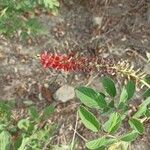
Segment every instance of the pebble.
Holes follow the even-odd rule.
[[[9,64],[14,65],[16,63],[15,59],[11,58],[10,57]]]
[[[101,26],[103,17],[94,17],[93,20],[93,25],[96,26],[102,27]]]
[[[64,103],[68,101],[73,99],[75,96],[75,94],[74,87],[71,86],[66,84],[66,85],[61,86],[53,95],[53,98],[56,100]]]

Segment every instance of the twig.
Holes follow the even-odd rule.
[[[87,84],[85,85],[86,87],[90,85],[93,81],[99,74],[96,74],[95,76],[90,79],[89,80]]]
[[[78,114],[77,112],[76,119],[75,128],[72,140],[71,145],[71,150],[73,150],[74,144],[76,133],[77,126],[78,122]]]
[[[85,138],[80,134],[76,131],[76,133],[83,141],[87,141],[87,139]],[[73,132],[74,131],[76,130],[72,128]]]

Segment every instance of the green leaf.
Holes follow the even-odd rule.
[[[105,150],[106,148],[107,147],[117,141],[117,140],[113,138],[101,137],[103,138],[98,138],[98,139],[86,142],[86,146],[88,149],[95,150]]]
[[[76,95],[80,100],[82,103],[89,107],[94,108],[104,108],[108,105],[107,104],[104,98],[101,94],[90,88],[84,87],[79,87],[75,89]]]
[[[100,149],[102,147],[107,146],[105,145],[107,140],[107,139],[103,137],[102,138],[98,138],[98,139],[86,142],[86,147],[91,150]]]
[[[106,132],[110,133],[114,133],[119,127],[121,123],[121,115],[120,114],[115,112],[116,113],[112,113],[110,116],[109,120],[106,122],[105,123],[103,127]]]
[[[18,128],[22,130],[28,131],[28,130],[30,126],[30,121],[27,119],[21,119],[18,123]]]
[[[0,13],[0,17],[3,17],[5,15],[8,8],[9,7],[4,8]]]
[[[3,150],[10,150],[11,148],[11,136],[9,132],[7,131],[2,131],[0,134],[0,149]]]
[[[146,76],[144,80],[149,84],[150,84],[150,76]]]
[[[114,82],[111,78],[107,77],[103,77],[102,80],[103,87],[104,87],[106,92],[112,97],[115,97],[116,95],[116,90]]]
[[[129,119],[129,123],[131,127],[131,128],[135,129],[138,133],[142,134],[144,131],[144,127],[140,120],[136,118],[131,118]]]
[[[130,81],[128,81],[127,85],[123,87],[120,97],[120,100],[119,104],[121,108],[121,104],[123,106],[124,103],[125,105],[125,102],[133,97],[135,90],[135,86],[134,82]]]
[[[80,106],[79,111],[78,109],[79,117],[80,117],[82,122],[85,126],[87,128],[93,131],[94,132],[98,132],[100,128],[100,123],[99,122],[94,115],[85,108],[86,107]]]
[[[150,115],[150,109],[147,109],[145,113],[146,117],[148,117],[149,119]]]
[[[43,2],[46,8],[47,7],[51,9],[53,9],[55,7],[59,7],[59,3],[58,0],[43,0]]]
[[[60,5],[58,0],[39,0],[39,4],[41,4],[45,6],[46,8],[50,9],[53,15],[57,15],[58,13],[58,9],[59,5]]]
[[[127,100],[128,99],[128,95],[127,91],[125,87],[123,87],[120,97],[120,99],[119,104],[123,103],[124,104]]]
[[[115,104],[114,100],[112,100],[108,103],[108,107],[111,108],[115,108]]]
[[[137,112],[134,114],[134,117],[139,117],[145,114],[145,113],[147,109],[147,107],[150,103],[150,97],[147,98],[147,99],[142,102],[142,104],[140,104],[140,105]]]
[[[43,111],[42,119],[48,119],[53,112],[54,114],[54,106],[52,105],[48,105],[50,106],[45,107]]]
[[[0,101],[0,119],[1,123],[4,122],[4,123],[9,121],[10,119],[11,113],[12,115],[11,110],[12,108],[9,103],[4,101]]]
[[[133,81],[128,81],[127,86],[126,84],[126,88],[128,96],[128,100],[132,98],[134,94],[135,90],[135,85]]]
[[[150,97],[150,89],[147,89],[143,94],[144,99],[145,98]]]
[[[39,119],[39,115],[37,110],[35,106],[31,106],[29,109],[29,112],[28,112],[32,119],[34,120],[38,120]]]
[[[14,141],[13,146],[14,144],[14,149],[17,150],[18,150],[21,145],[23,140],[22,136],[20,136]]]
[[[25,138],[25,136],[22,140],[22,142],[19,148],[17,149],[20,150],[25,150],[26,146],[29,142],[31,139],[28,137]]]
[[[138,135],[137,131],[133,130],[133,131],[126,134],[120,137],[121,140],[126,142],[130,142],[135,140],[136,139]]]

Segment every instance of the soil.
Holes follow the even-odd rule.
[[[88,85],[96,88],[100,88],[96,81],[100,79],[90,80],[98,73],[66,73],[53,70],[47,70],[42,67],[39,61],[35,56],[44,50],[56,53],[68,54],[72,51],[85,56],[97,56],[101,58],[105,58],[110,57],[116,59],[122,59],[127,60],[139,67],[144,68],[149,66],[146,55],[150,50],[150,1],[148,0],[102,0],[61,0],[60,5],[59,14],[56,16],[41,14],[38,18],[43,25],[48,34],[37,37],[33,39],[29,39],[24,41],[17,38],[7,39],[1,36],[0,41],[0,100],[15,100],[18,106],[17,110],[22,109],[27,101],[32,101],[39,109],[49,104],[56,103],[56,113],[52,119],[52,120],[60,125],[57,136],[54,140],[54,144],[70,144],[73,134],[71,127],[75,127],[76,109],[79,102],[75,99],[65,103],[59,103],[54,100],[52,96],[55,91],[64,84],[68,84],[74,86],[90,84]],[[150,127],[149,123],[146,128],[146,131],[144,136],[136,141],[132,145],[133,149],[146,150],[150,149]],[[92,134],[88,131],[79,123],[77,130],[80,134],[86,138],[92,138]],[[84,143],[80,137],[76,136],[77,144],[76,150],[85,150]],[[149,74],[149,70],[145,68],[145,72]],[[102,72],[98,77],[104,74]]]

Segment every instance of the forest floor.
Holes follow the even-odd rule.
[[[42,67],[39,61],[35,56],[44,50],[56,53],[67,54],[71,52],[75,52],[84,56],[96,56],[102,58],[110,57],[115,59],[126,60],[133,64],[137,67],[141,67],[147,74],[150,74],[149,65],[146,57],[148,52],[150,52],[150,0],[116,0],[112,1],[108,0],[61,0],[60,4],[59,13],[57,16],[47,15],[41,14],[38,18],[47,31],[47,34],[33,39],[22,41],[16,38],[9,40],[1,36],[0,41],[0,100],[13,100],[17,101],[18,105],[17,109],[18,113],[27,106],[23,105],[25,101],[32,101],[38,108],[43,107],[46,105],[55,103],[56,107],[56,112],[53,116],[52,120],[56,123],[58,123],[60,127],[57,132],[57,135],[53,142],[60,145],[66,145],[70,143],[74,132],[71,128],[75,126],[76,116],[76,109],[79,103],[76,98],[63,103],[54,99],[53,95],[57,90],[59,88],[66,84],[75,87],[79,85],[88,85],[96,89],[100,90],[102,86],[98,83],[100,76],[104,73],[98,74],[94,72],[89,75],[88,73],[65,73],[52,70],[47,70]],[[133,149],[146,150],[150,150],[150,123],[147,127],[145,135],[133,143]],[[77,130],[80,134],[86,138],[92,138],[92,134],[88,131],[79,123]],[[78,145],[77,150],[84,150],[83,141],[76,135]],[[96,75],[98,76],[94,80],[90,80]]]

